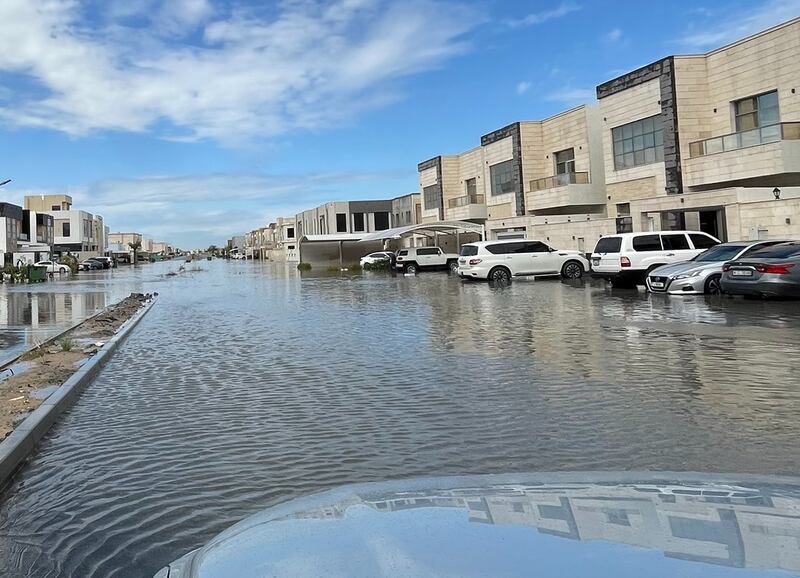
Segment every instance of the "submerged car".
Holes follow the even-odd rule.
[[[698,474],[650,473],[571,473],[434,478],[348,486],[277,505],[246,519],[159,571],[155,578],[259,578],[269,576],[428,577],[543,576],[586,577],[630,576],[757,577],[800,575],[800,552],[796,543],[800,526],[800,479],[742,476],[722,478]]]
[[[389,252],[374,252],[376,253],[371,253],[365,256],[360,259],[360,264],[363,268],[366,265],[371,265],[376,263],[385,262],[391,262],[393,258],[393,254]]]
[[[727,294],[763,297],[781,297],[800,298],[800,241],[792,241],[773,245],[750,254],[744,258],[736,259],[724,265],[721,281],[722,290]]]
[[[576,250],[558,250],[541,241],[528,239],[474,242],[463,245],[458,262],[458,274],[465,279],[487,279],[497,282],[508,282],[513,277],[559,275],[567,279],[580,279],[590,268],[588,260]]]
[[[34,266],[41,267],[46,267],[48,273],[66,274],[70,273],[70,268],[68,265],[48,260],[43,261],[39,261],[34,264]]]
[[[86,259],[88,260],[81,261],[78,266],[79,270],[87,271],[92,270],[100,270],[104,268],[102,263],[93,259]]]
[[[699,294],[721,294],[721,281],[723,265],[728,261],[745,257],[755,251],[783,242],[781,241],[741,241],[723,243],[707,250],[688,261],[662,266],[652,270],[648,275],[646,281],[648,290],[655,293],[666,293],[674,295]]]

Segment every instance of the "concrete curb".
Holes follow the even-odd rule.
[[[38,443],[63,412],[72,406],[86,387],[93,379],[125,338],[157,301],[156,296],[141,308],[136,314],[121,325],[113,336],[104,344],[102,348],[82,366],[18,426],[0,445],[0,489],[4,488],[17,470],[27,459]]]

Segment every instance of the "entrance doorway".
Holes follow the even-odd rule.
[[[699,216],[700,230],[724,241],[725,232],[724,227],[721,226],[724,216],[722,210],[718,209],[719,210],[707,210],[699,212]]]

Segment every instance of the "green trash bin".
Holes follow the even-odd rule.
[[[28,275],[29,282],[42,282],[46,281],[47,275],[47,266],[36,266],[30,265]]]

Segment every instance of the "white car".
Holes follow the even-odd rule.
[[[518,240],[489,241],[466,244],[462,247],[459,259],[458,273],[462,278],[483,279],[490,279],[494,281],[509,281],[515,276],[560,275],[565,278],[577,279],[582,277],[584,273],[589,271],[589,262],[579,251],[560,250],[553,248],[541,241],[529,239]]]
[[[426,269],[445,269],[455,273],[458,267],[458,255],[453,253],[445,253],[440,247],[414,247],[400,250],[396,254],[395,268],[399,271],[402,271],[409,274],[415,274],[421,270]]]
[[[644,285],[647,276],[653,269],[669,264],[689,260],[706,250],[719,244],[719,239],[700,231],[661,231],[652,232],[626,233],[602,237],[598,242],[591,256],[593,276],[610,280],[615,287],[631,287],[637,285]]]
[[[368,264],[374,264],[380,262],[391,261],[393,256],[390,252],[375,252],[365,256],[360,259],[361,268]]]
[[[35,263],[35,266],[40,267],[46,267],[48,273],[67,274],[71,272],[70,267],[64,264],[58,263],[51,261],[40,261]]]

